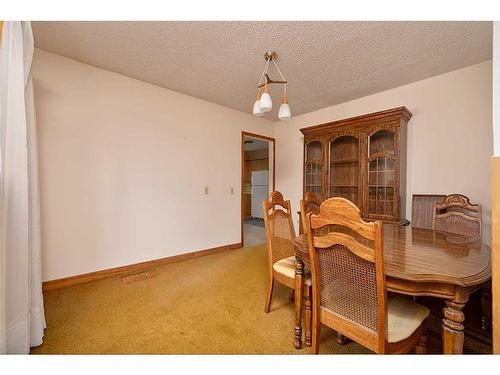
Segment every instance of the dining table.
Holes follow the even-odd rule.
[[[442,322],[442,349],[445,354],[463,354],[464,330],[464,317],[463,309],[472,293],[491,278],[491,248],[478,237],[471,237],[428,229],[400,225],[396,223],[382,223],[383,237],[384,271],[388,291],[411,296],[430,296],[444,299]],[[296,261],[295,280],[295,313],[294,346],[298,348],[302,347],[302,313],[304,302],[305,265],[309,265],[309,251],[306,235],[302,234],[293,239]],[[305,346],[311,346],[311,333],[309,329],[305,333]],[[311,304],[310,297],[306,295],[305,306],[310,314]]]

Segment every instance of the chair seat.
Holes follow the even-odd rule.
[[[296,278],[295,277],[296,264],[296,260],[294,256],[289,256],[291,257],[284,258],[274,263],[273,266],[274,271],[275,271],[292,279]],[[307,265],[305,268],[305,279],[304,283],[309,286],[312,285],[309,267]]]
[[[398,296],[388,298],[387,308],[388,316],[388,326],[387,341],[390,343],[398,342],[406,339],[412,335],[420,326],[429,314],[429,309],[426,307],[416,303],[414,301]]]

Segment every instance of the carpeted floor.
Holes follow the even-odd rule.
[[[262,245],[156,267],[148,271],[155,275],[148,279],[125,283],[119,276],[48,292],[44,294],[47,323],[43,345],[32,349],[33,354],[93,353],[133,353],[218,354],[232,353],[289,354],[310,354],[310,348],[293,349],[294,304],[288,301],[288,290],[280,284],[276,285],[270,314],[263,312],[266,268],[266,248]],[[336,343],[336,333],[325,326],[322,330],[321,353],[370,353],[353,341],[342,347]],[[429,340],[429,352],[439,351],[439,344]]]

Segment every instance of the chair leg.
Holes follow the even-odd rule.
[[[271,275],[268,282],[266,297],[265,308],[265,312],[268,313],[270,309],[270,306],[272,297],[274,282],[274,278],[271,273]]]
[[[417,344],[415,347],[415,353],[418,354],[426,354],[427,352],[427,339],[425,334],[421,335]]]
[[[294,289],[290,289],[289,292],[289,300],[290,302],[294,300],[295,289],[294,291]]]
[[[312,353],[315,354],[319,354],[320,335],[321,333],[321,326],[319,318],[319,309],[314,308],[312,312]]]
[[[347,344],[348,340],[348,338],[342,334],[341,333],[337,333],[337,342],[339,345],[343,345]]]
[[[312,321],[311,306],[311,293],[312,295],[311,287],[306,285],[305,290],[305,344],[308,348],[312,346],[312,338],[311,325]]]

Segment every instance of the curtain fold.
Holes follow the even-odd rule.
[[[33,88],[31,73],[34,45],[30,22],[16,22],[4,22],[0,52],[1,65],[0,73],[0,234],[3,278],[3,319],[4,349],[7,353],[29,353],[30,346],[41,345],[45,324],[42,289],[41,266],[41,240],[36,127]]]

